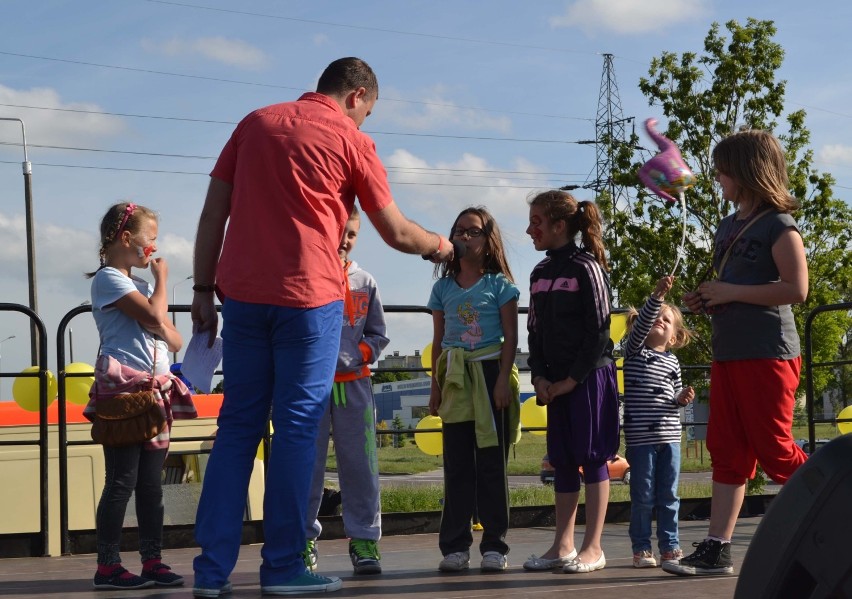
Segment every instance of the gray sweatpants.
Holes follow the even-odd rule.
[[[323,530],[317,518],[323,491],[329,432],[334,443],[342,502],[342,512],[345,535],[352,539],[380,540],[381,534],[381,514],[375,428],[376,424],[376,412],[370,376],[350,382],[335,383],[331,400],[319,426],[316,447],[316,456],[306,518],[306,538],[317,539]]]

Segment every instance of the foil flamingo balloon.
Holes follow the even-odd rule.
[[[641,167],[638,173],[638,177],[647,188],[665,200],[671,202],[676,202],[674,194],[678,196],[682,213],[682,235],[675,263],[670,274],[674,275],[684,251],[686,236],[686,215],[685,190],[695,184],[696,180],[695,176],[683,160],[679,148],[671,140],[655,131],[656,119],[650,118],[644,122],[646,132],[655,141],[660,151]]]

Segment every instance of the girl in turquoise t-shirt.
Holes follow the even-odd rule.
[[[452,225],[450,239],[466,246],[452,261],[436,267],[437,280],[433,287],[428,304],[433,316],[433,375],[430,399],[430,412],[443,418],[444,501],[439,536],[439,547],[444,557],[439,566],[440,571],[459,571],[469,568],[469,550],[472,543],[471,520],[475,512],[484,528],[480,545],[482,571],[501,571],[507,568],[508,545],[504,542],[509,520],[508,491],[506,469],[509,445],[517,441],[520,431],[517,369],[514,364],[517,341],[517,305],[519,294],[506,259],[498,226],[485,207],[462,210]]]

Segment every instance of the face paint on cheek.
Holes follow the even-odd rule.
[[[154,245],[150,245],[145,247],[137,246],[137,252],[139,258],[145,258],[149,257],[154,251]]]

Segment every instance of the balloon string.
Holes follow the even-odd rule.
[[[682,216],[682,235],[679,247],[677,251],[676,260],[671,272],[669,276],[674,276],[677,270],[681,257],[684,252],[686,236],[686,214],[685,193],[681,190],[679,193],[679,198],[681,206]]]

